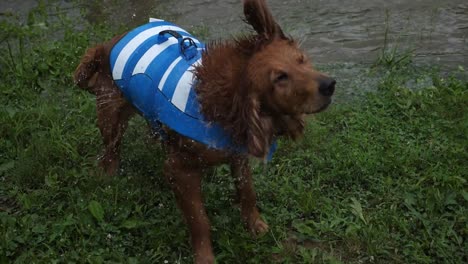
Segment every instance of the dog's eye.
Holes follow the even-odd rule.
[[[274,81],[275,83],[288,80],[289,78],[288,74],[284,72],[280,72],[282,73],[279,73],[276,77]]]

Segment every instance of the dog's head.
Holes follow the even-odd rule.
[[[203,54],[203,63],[196,68],[196,76],[199,81],[196,89],[202,112],[207,120],[217,122],[232,134],[234,141],[247,147],[249,154],[263,159],[268,153],[272,142],[276,136],[286,136],[294,139],[303,134],[305,115],[322,111],[330,104],[335,87],[335,81],[325,75],[314,70],[307,55],[302,51],[294,40],[286,36],[274,19],[264,0],[243,0],[246,22],[252,26],[256,32],[253,36],[246,36],[230,41],[211,43]]]
[[[295,138],[302,133],[304,125],[303,115],[316,113],[325,109],[331,102],[331,98],[335,89],[335,80],[321,73],[314,70],[308,57],[299,47],[296,41],[287,37],[274,19],[264,0],[244,0],[244,13],[247,21],[257,33],[256,50],[251,57],[248,63],[245,75],[245,83],[248,88],[250,104],[246,106],[251,108],[249,129],[247,145],[250,153],[256,156],[264,156],[272,139],[266,135],[268,130],[273,130],[273,134],[279,135],[283,134]]]
[[[285,36],[281,28],[275,21],[267,7],[264,0],[244,0],[244,11],[247,22],[257,31],[260,44],[258,50],[250,59],[247,70],[247,76],[252,94],[259,100],[263,109],[275,114],[292,116],[315,113],[322,111],[330,104],[335,88],[335,80],[321,73],[314,70],[308,57],[299,47],[296,41]]]

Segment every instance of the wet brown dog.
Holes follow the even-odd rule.
[[[300,50],[297,43],[285,35],[280,27],[275,21],[264,0],[243,0],[245,19],[255,30],[256,34],[233,40],[209,44],[202,56],[203,65],[196,67],[195,75],[198,80],[196,91],[203,115],[207,120],[218,123],[231,135],[234,142],[247,147],[248,153],[242,154],[212,149],[185,137],[167,128],[168,139],[163,142],[167,155],[164,167],[164,173],[175,194],[190,231],[195,263],[215,263],[210,237],[210,224],[202,202],[201,183],[202,173],[206,168],[224,163],[230,164],[241,205],[241,215],[246,226],[252,234],[257,235],[267,232],[269,226],[262,220],[256,205],[256,195],[254,191],[248,160],[249,155],[265,158],[274,139],[280,136],[296,139],[303,134],[305,115],[323,111],[330,104],[335,85],[334,80],[314,70],[306,54]],[[136,112],[132,105],[126,100],[112,79],[109,62],[109,55],[112,48],[122,36],[118,36],[107,43],[88,49],[74,75],[75,81],[78,85],[96,95],[98,123],[104,142],[105,149],[100,165],[108,175],[114,174],[119,166],[119,156],[121,140],[129,119]]]

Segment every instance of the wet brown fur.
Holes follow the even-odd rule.
[[[327,77],[313,70],[306,56],[299,48],[296,42],[286,36],[275,21],[264,0],[243,0],[246,22],[253,27],[256,34],[222,42],[210,43],[203,55],[203,64],[195,69],[195,76],[199,80],[196,90],[202,112],[208,121],[217,122],[229,132],[237,143],[248,147],[248,154],[238,154],[209,148],[166,128],[169,138],[162,143],[167,153],[167,158],[164,165],[164,173],[175,194],[179,206],[189,227],[194,255],[195,263],[214,263],[214,256],[211,245],[209,221],[203,204],[201,190],[201,177],[206,168],[224,163],[230,164],[241,206],[242,219],[250,232],[257,236],[268,231],[268,226],[261,218],[256,205],[256,198],[248,161],[248,155],[265,158],[271,144],[275,137],[284,136],[295,139],[303,135],[305,115],[323,110],[330,102],[330,96],[324,96],[319,93],[320,81]],[[112,48],[123,36],[117,36],[108,42],[88,49],[76,70],[74,75],[75,83],[80,87],[96,95],[96,101],[98,124],[105,146],[104,153],[100,160],[100,165],[108,175],[115,174],[120,164],[120,146],[128,121],[136,111],[124,97],[112,79],[109,62],[109,55]]]
[[[207,50],[203,55],[203,65],[198,67],[195,72],[199,83],[196,89],[202,112],[207,119],[221,124],[224,128],[230,132],[237,143],[248,147],[250,154],[262,158],[266,156],[274,137],[284,135],[296,140],[303,133],[304,125],[303,112],[291,115],[283,113],[275,113],[268,109],[261,109],[260,92],[270,92],[270,90],[262,91],[256,91],[254,86],[265,88],[271,86],[270,78],[266,79],[256,76],[254,80],[249,80],[249,71],[256,73],[256,68],[263,68],[263,60],[269,60],[270,54],[266,53],[252,62],[252,57],[267,45],[271,45],[271,41],[260,36],[248,36],[240,39],[208,45]],[[280,42],[282,46],[288,46],[294,50],[298,49],[294,41],[285,38]]]

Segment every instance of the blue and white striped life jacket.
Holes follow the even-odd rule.
[[[218,124],[206,121],[201,113],[194,89],[196,82],[193,71],[194,67],[201,63],[201,53],[206,46],[182,28],[165,21],[151,18],[149,23],[136,28],[125,35],[111,50],[110,62],[113,79],[128,100],[134,105],[156,130],[160,130],[161,123],[181,134],[212,148],[237,152],[246,152],[246,147],[234,144],[230,135]]]

